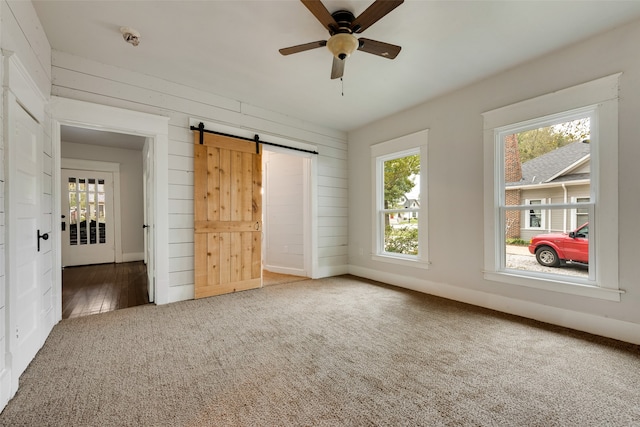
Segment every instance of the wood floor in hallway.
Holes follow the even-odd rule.
[[[70,267],[63,268],[62,317],[63,319],[107,312],[119,309],[148,304],[147,278],[146,265],[141,261],[136,262],[116,263]]]
[[[62,315],[63,319],[102,313],[149,303],[148,295],[146,265],[142,261],[115,264],[115,263],[70,267],[66,267],[63,271],[63,300]],[[263,274],[263,285],[265,286],[306,280],[306,277],[288,275],[269,272],[265,270]]]

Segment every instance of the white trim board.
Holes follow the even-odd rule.
[[[54,162],[53,168],[55,188],[60,188],[60,172],[61,168],[60,149],[60,126],[65,125],[97,130],[110,131],[147,137],[154,145],[154,168],[153,209],[156,214],[153,229],[155,236],[154,243],[156,288],[155,299],[156,304],[164,304],[169,302],[169,225],[168,202],[168,139],[169,117],[167,117],[53,96],[50,103]],[[55,284],[57,290],[61,291],[61,262],[59,241],[57,241],[55,264],[54,269],[56,271]],[[54,217],[60,218],[60,195],[56,193],[54,203]],[[56,304],[58,312],[57,319],[61,319],[61,292],[59,292]]]
[[[640,345],[640,325],[611,318],[544,305],[531,302],[459,287],[447,284],[424,280],[357,266],[350,266],[349,274],[420,292],[506,313],[589,333]]]

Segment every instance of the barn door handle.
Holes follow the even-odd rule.
[[[40,230],[38,228],[37,233],[37,251],[40,252],[40,239],[47,241],[49,237],[49,235],[48,233],[40,234]]]
[[[255,230],[258,231],[260,230],[260,223],[258,220],[255,225]]]

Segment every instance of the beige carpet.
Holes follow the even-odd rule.
[[[345,276],[314,281],[308,280],[206,299],[159,306],[141,306],[104,314],[64,320],[56,326],[43,348],[21,378],[21,389],[0,416],[1,426],[615,426],[640,426],[640,347],[522,319],[450,301]]]

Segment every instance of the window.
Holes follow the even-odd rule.
[[[374,225],[375,229],[372,254],[375,260],[415,266],[425,268],[427,259],[426,182],[426,144],[427,130],[375,145],[371,147],[374,191]]]
[[[618,74],[484,113],[485,182],[485,279],[553,291],[619,301],[617,253],[617,116]],[[529,254],[522,255],[522,251],[511,251],[512,241],[529,242]],[[575,229],[588,223],[585,228]]]
[[[577,207],[574,210],[574,215],[571,229],[574,229],[589,221],[588,220],[588,207]],[[576,197],[574,202],[578,204],[583,203],[590,203],[590,197]]]
[[[526,228],[533,229],[540,229],[544,228],[543,211],[539,208],[533,208],[526,211]],[[526,200],[526,205],[542,205],[543,202],[540,198],[535,200]]]

